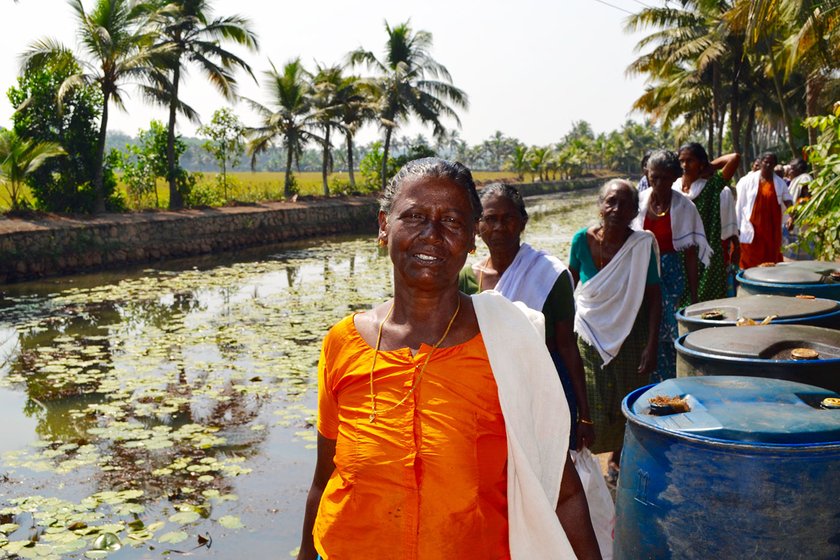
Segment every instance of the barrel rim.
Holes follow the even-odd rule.
[[[815,315],[800,315],[784,319],[773,319],[772,324],[805,324],[805,322],[824,320],[836,317],[840,317],[840,307],[837,309],[826,313]],[[684,310],[688,307],[684,307],[677,311],[676,316],[677,320],[695,325],[708,325],[709,327],[722,326],[735,326],[736,321],[732,320],[713,320],[690,317],[684,314]]]
[[[811,451],[838,451],[840,440],[815,443],[764,443],[736,441],[671,430],[655,425],[643,422],[639,418],[629,407],[646,391],[660,384],[652,383],[630,392],[622,401],[621,409],[628,422],[648,430],[677,439],[696,444],[702,443],[705,447],[718,448],[735,448],[769,452],[793,449],[807,449]]]
[[[840,287],[840,283],[810,282],[781,283],[777,282],[769,282],[744,278],[743,271],[736,275],[737,283],[769,288],[786,289],[794,289],[798,286],[807,286],[809,290],[815,287],[827,290]]]
[[[705,358],[742,364],[761,365],[769,364],[776,365],[796,364],[799,367],[815,366],[840,365],[840,358],[831,358],[811,361],[793,360],[781,360],[761,359],[744,357],[728,356],[704,352],[687,347],[684,343],[684,339],[693,333],[687,333],[679,336],[675,342],[675,346],[678,354],[681,352],[686,355],[697,358]]]

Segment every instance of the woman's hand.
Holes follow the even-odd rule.
[[[583,447],[591,448],[594,443],[596,438],[595,434],[594,425],[591,421],[585,422],[578,420],[577,423],[576,451],[580,451]]]
[[[647,375],[651,373],[655,370],[657,362],[657,348],[656,344],[647,344],[642,353],[638,371],[640,374]]]

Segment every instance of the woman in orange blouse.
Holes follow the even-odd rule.
[[[319,366],[318,425],[318,458],[306,508],[299,559],[355,560],[360,558],[417,559],[468,558],[478,559],[600,557],[581,484],[568,456],[568,409],[552,363],[538,331],[531,329],[526,313],[499,295],[467,296],[458,290],[458,275],[475,243],[475,231],[481,208],[469,170],[462,165],[429,158],[408,163],[390,183],[384,194],[379,215],[379,240],[388,250],[394,266],[394,299],[346,318],[332,328],[325,339]],[[502,372],[508,359],[524,363],[535,358],[541,367],[527,369],[518,380]],[[491,308],[504,310],[512,327],[488,323]],[[492,341],[520,336],[526,348],[514,349]]]

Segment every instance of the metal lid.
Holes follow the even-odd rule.
[[[826,328],[804,325],[768,325],[743,327],[727,326],[699,330],[689,333],[682,343],[687,348],[702,353],[728,357],[773,360],[792,360],[791,351],[798,348],[814,349],[819,355],[819,360],[840,360],[840,331]]]
[[[783,445],[840,443],[840,409],[825,409],[820,404],[826,399],[837,398],[838,394],[828,390],[800,383],[774,379],[734,376],[701,376],[671,379],[631,394],[625,402],[625,415],[642,424],[677,434],[727,442]],[[662,395],[683,397],[689,404],[690,412],[660,416],[650,415],[649,399]]]
[[[759,322],[767,316],[776,316],[777,320],[792,319],[826,314],[840,310],[840,302],[828,299],[818,298],[805,299],[774,295],[751,295],[741,297],[712,300],[702,302],[686,307],[682,313],[689,320],[719,320],[722,324],[733,323],[742,316]],[[722,316],[718,319],[713,319],[703,315],[714,311],[720,311]]]
[[[840,264],[822,261],[791,261],[779,263],[771,267],[760,266],[747,269],[742,273],[745,279],[759,282],[789,284],[806,284],[839,283],[840,279],[831,273],[840,271]]]

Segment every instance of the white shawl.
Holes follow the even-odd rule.
[[[512,301],[520,301],[530,308],[538,311],[542,309],[548,296],[560,275],[567,269],[565,265],[561,260],[542,251],[536,250],[526,243],[523,243],[510,266],[504,272],[494,289]]]
[[[720,220],[721,224],[721,240],[726,240],[738,234],[738,229],[737,216],[735,210],[735,201],[731,190],[728,186],[724,186],[719,195]],[[692,202],[701,193],[707,182],[707,178],[698,178],[690,185],[688,194],[682,191],[682,179],[678,178],[671,187],[676,191],[687,196]]]
[[[680,192],[672,189],[670,212],[670,221],[672,233],[672,243],[676,251],[681,251],[691,246],[698,246],[698,258],[704,265],[708,266],[713,251],[708,243],[700,215],[693,203],[684,195]],[[647,213],[650,196],[653,190],[649,189],[639,194],[639,213],[631,225],[634,230],[644,230],[644,219]]]
[[[794,203],[800,198],[804,186],[810,183],[813,179],[808,173],[802,173],[791,180],[788,190]]]
[[[578,286],[575,294],[577,307],[573,329],[590,345],[596,348],[605,366],[617,355],[624,341],[631,331],[643,300],[652,247],[656,247],[655,237],[648,231],[634,231],[609,263],[600,271],[585,283]]]
[[[555,512],[568,448],[570,424],[569,410],[559,378],[544,341],[544,319],[541,313],[529,309],[520,303],[513,303],[497,292],[490,291],[472,296],[476,315],[496,382],[507,435],[508,461],[507,495],[510,551],[512,560],[526,560],[555,558],[574,559],[575,555]]]
[[[749,244],[753,242],[755,231],[750,219],[758,192],[761,174],[758,170],[747,174],[736,185],[737,194],[736,209],[740,234],[740,242]],[[774,186],[778,203],[782,211],[782,220],[780,229],[785,220],[785,201],[792,202],[791,195],[783,179],[773,173]]]

